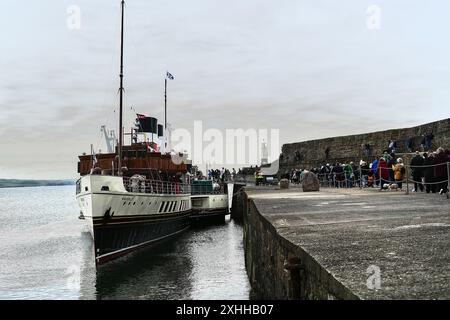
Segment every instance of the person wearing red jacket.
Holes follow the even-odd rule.
[[[385,182],[386,183],[388,183],[389,177],[389,173],[388,169],[387,162],[382,156],[378,162],[378,172],[380,179],[380,191],[383,190]]]

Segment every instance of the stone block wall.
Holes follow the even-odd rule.
[[[434,150],[439,147],[450,148],[450,118],[410,128],[397,129],[361,134],[328,138],[288,144],[283,145],[280,157],[280,172],[283,173],[288,169],[297,168],[308,169],[319,166],[326,163],[332,163],[339,162],[343,163],[352,161],[358,164],[360,159],[371,161],[382,154],[383,150],[387,149],[389,140],[395,140],[397,143],[397,154],[408,153],[405,143],[408,138],[412,138],[414,143],[414,150],[420,150],[420,144],[424,134],[430,131],[434,134],[432,149]],[[368,143],[371,147],[371,151],[370,155],[366,155],[364,145]],[[329,147],[329,155],[327,159],[325,150]],[[405,155],[407,161],[410,155]]]
[[[235,182],[234,185],[233,189],[232,204],[230,212],[231,218],[232,219],[236,221],[242,221],[243,219],[243,206],[244,200],[243,202],[245,182],[243,183]]]
[[[244,239],[245,261],[247,273],[255,299],[276,300],[313,300],[360,299],[340,283],[306,252],[299,246],[295,245],[279,235],[273,225],[260,214],[254,202],[245,195],[241,198],[244,222]]]

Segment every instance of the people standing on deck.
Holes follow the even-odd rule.
[[[417,192],[420,187],[420,191],[423,192],[424,191],[424,187],[422,183],[422,179],[424,176],[424,167],[423,169],[424,162],[424,158],[421,156],[419,150],[418,152],[417,150],[415,155],[412,159],[410,164],[411,166],[412,173],[412,177],[414,182],[414,187],[413,192]]]
[[[172,177],[172,181],[174,186],[174,190],[175,194],[179,194],[181,189],[180,188],[182,182],[181,175],[177,173],[177,174]]]

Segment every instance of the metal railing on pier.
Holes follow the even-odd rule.
[[[428,192],[439,192],[446,193],[449,199],[450,181],[450,162],[444,162],[444,163],[416,166],[404,164],[404,172],[400,180],[392,178],[395,168],[385,167],[380,167],[375,170],[359,168],[351,173],[343,172],[338,172],[320,173],[316,174],[322,187],[339,188],[348,188],[357,187],[361,188],[372,187],[377,187],[382,188],[384,184],[396,184],[401,190],[404,185],[407,195],[410,191],[410,182],[415,188],[419,188]],[[443,175],[438,176],[434,174],[434,168],[443,166]],[[433,170],[433,173],[427,175],[426,170]],[[414,174],[414,170],[420,170],[421,174]],[[418,176],[422,179],[420,181],[413,178]],[[383,172],[388,171],[388,178]],[[298,182],[302,184],[301,177]]]

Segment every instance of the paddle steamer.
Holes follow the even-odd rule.
[[[78,170],[81,177],[76,183],[76,198],[81,210],[80,217],[86,220],[94,240],[96,265],[126,254],[133,250],[180,233],[189,227],[189,218],[191,210],[190,183],[186,174],[188,169],[186,163],[172,161],[173,154],[168,153],[165,148],[167,141],[167,101],[164,125],[157,123],[157,119],[140,115],[136,116],[136,126],[130,133],[130,145],[124,145],[124,137],[122,120],[123,114],[123,75],[124,1],[121,1],[121,45],[120,66],[119,137],[117,145],[113,145],[111,152],[96,154],[91,147],[91,155],[79,155]],[[177,159],[182,159],[184,155],[177,155]],[[167,89],[167,77],[165,81]]]

